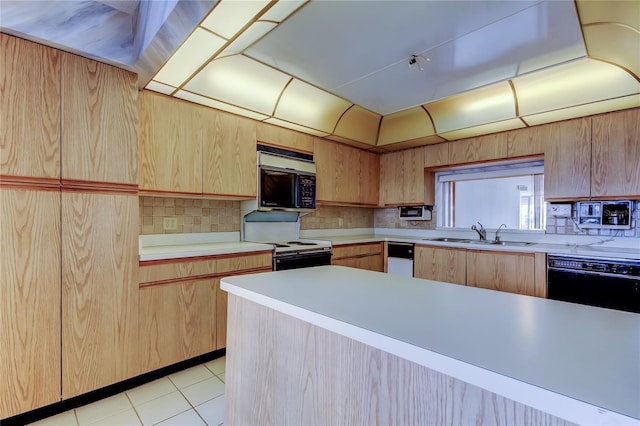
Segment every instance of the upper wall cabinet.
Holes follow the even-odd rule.
[[[560,200],[583,199],[590,197],[591,151],[591,132],[590,119],[584,118],[574,120],[554,123],[538,127],[538,137],[544,140],[544,150],[545,154],[544,169],[545,178],[544,183],[544,195],[546,200]]]
[[[136,74],[91,60],[69,54],[62,54],[61,100],[62,114],[62,179],[86,182],[102,182],[137,185],[137,131],[138,127]]]
[[[494,134],[455,141],[450,143],[449,148],[449,164],[457,164],[472,163],[507,158],[507,134],[503,132]]]
[[[279,146],[298,151],[310,153],[314,151],[314,137],[310,135],[270,124],[259,122],[257,125],[257,141],[260,143],[264,143]]]
[[[507,146],[507,154],[509,158],[533,156],[544,154],[544,143],[547,132],[546,126],[537,126],[533,127],[515,130],[507,132],[508,143]]]
[[[203,157],[203,195],[231,196],[252,198],[257,196],[256,121],[215,110],[207,110],[204,115],[205,121],[205,130],[202,147]]]
[[[592,117],[592,153],[591,198],[636,198],[640,196],[640,109],[624,111]]]
[[[205,108],[151,92],[143,91],[140,94],[139,176],[139,189],[153,192],[183,194],[202,194],[202,167],[203,163],[202,146],[204,127],[202,125]]]
[[[424,151],[425,147],[416,148],[394,152],[382,155],[380,159],[380,204],[385,206],[406,205],[418,205],[425,204],[425,175],[424,166],[425,156]]]
[[[59,179],[60,175],[60,51],[4,34],[0,34],[0,49],[2,56],[0,63],[0,175],[5,175]]]
[[[316,138],[314,145],[314,155],[317,171],[317,201],[321,204],[366,205],[373,206],[378,204],[379,155],[341,144],[327,141]]]

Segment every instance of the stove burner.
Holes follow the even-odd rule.
[[[308,246],[312,246],[319,245],[316,243],[308,242],[292,241],[291,242],[287,242],[287,244],[297,245]]]

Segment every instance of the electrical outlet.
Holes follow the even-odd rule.
[[[163,220],[163,229],[166,230],[177,230],[177,218],[175,217],[164,217]]]

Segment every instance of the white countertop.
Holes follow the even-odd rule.
[[[222,278],[222,289],[425,366],[560,417],[581,424],[640,424],[640,315],[631,313],[450,284],[336,266],[327,266]]]

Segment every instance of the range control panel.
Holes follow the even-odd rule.
[[[551,269],[558,269],[591,272],[640,277],[640,261],[626,260],[606,260],[582,258],[565,257],[555,256],[549,256],[548,261],[548,267]]]

